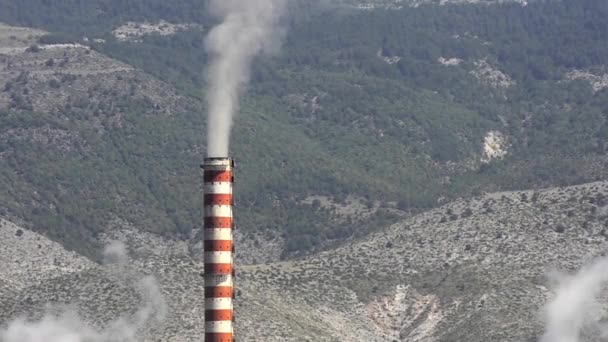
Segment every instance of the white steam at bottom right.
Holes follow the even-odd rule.
[[[544,333],[539,341],[544,342],[583,342],[583,336],[589,332],[600,338],[608,337],[608,326],[602,326],[598,319],[601,315],[601,306],[598,299],[604,287],[608,282],[608,257],[603,257],[581,268],[577,273],[572,275],[561,274],[553,274],[552,279],[557,284],[555,296],[551,302],[545,307],[545,312],[546,325]]]

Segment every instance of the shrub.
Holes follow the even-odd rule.
[[[49,86],[52,88],[56,89],[60,88],[61,85],[59,81],[55,79],[53,79],[49,81]]]
[[[75,43],[79,40],[73,36],[66,34],[54,33],[50,33],[52,34],[47,34],[42,36],[38,39],[38,43],[45,45],[56,44],[71,44]]]
[[[461,213],[461,218],[466,218],[472,216],[473,212],[471,208],[467,208],[467,210],[466,208],[462,214]]]
[[[37,53],[41,50],[39,46],[35,44],[34,44],[30,46],[26,49],[26,52],[33,53]]]

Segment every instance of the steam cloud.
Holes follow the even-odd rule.
[[[596,323],[599,310],[597,299],[603,287],[608,281],[608,258],[602,258],[589,265],[584,267],[576,275],[559,275],[555,276],[558,286],[555,298],[546,306],[546,313],[547,323],[545,332],[539,342],[580,342],[586,327],[592,330],[604,330]]]
[[[134,342],[141,341],[141,336],[137,336],[145,326],[154,322],[161,322],[165,317],[167,310],[166,304],[156,280],[152,277],[144,277],[135,281],[135,285],[139,291],[143,304],[132,316],[124,316],[110,323],[103,329],[97,329],[89,325],[72,310],[65,311],[58,314],[47,313],[40,321],[30,321],[23,319],[18,319],[10,323],[6,329],[0,329],[0,341],[5,342]],[[130,283],[132,278],[137,278],[136,274],[127,270],[128,260],[126,249],[122,243],[116,242],[107,247],[104,254],[105,263],[116,264],[111,267],[117,266],[116,275],[121,276],[121,280]]]
[[[212,58],[208,71],[208,77],[209,87],[207,97],[209,108],[208,137],[208,157],[228,157],[230,131],[234,114],[238,111],[240,94],[244,85],[249,81],[252,60],[259,54],[272,52],[277,50],[284,32],[279,25],[280,19],[286,8],[286,0],[210,0],[210,7],[211,13],[223,22],[211,30],[206,39],[206,48]]]

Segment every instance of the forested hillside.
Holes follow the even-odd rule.
[[[305,1],[292,4],[291,13],[285,20],[289,31],[282,54],[256,62],[250,87],[237,120],[233,145],[238,164],[238,224],[245,233],[264,232],[267,237],[284,239],[287,253],[306,250],[378,229],[405,213],[428,209],[447,199],[489,191],[580,183],[605,177],[608,103],[608,45],[604,42],[608,34],[608,3],[602,0],[535,1],[528,4],[425,6],[369,11]],[[200,1],[78,1],[58,3],[44,0],[0,1],[0,21],[52,31],[39,42],[78,42],[146,73],[174,88],[181,100],[171,105],[173,116],[150,116],[159,104],[108,91],[106,100],[117,98],[128,125],[108,127],[104,135],[87,127],[103,102],[82,100],[77,107],[38,110],[19,104],[0,110],[0,143],[0,183],[9,190],[0,193],[1,214],[32,223],[76,249],[83,237],[92,242],[111,217],[123,219],[142,229],[186,236],[199,225],[199,162],[204,156],[204,34],[210,25]],[[93,152],[51,150],[34,140],[25,140],[5,132],[55,124],[79,136]],[[112,31],[128,22],[157,22],[162,19],[175,24],[197,24],[171,35],[147,34],[134,41],[118,40]],[[0,85],[8,95],[18,89],[20,98],[29,99],[23,88]],[[29,199],[35,190],[41,195],[34,206]]]

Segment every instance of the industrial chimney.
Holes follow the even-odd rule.
[[[233,200],[232,196],[234,163],[232,159],[226,158],[207,158],[202,166],[204,173],[204,270],[205,292],[205,342],[233,342],[233,302],[234,290],[233,286],[234,270],[233,254],[234,250],[233,241],[233,214],[232,210]]]

